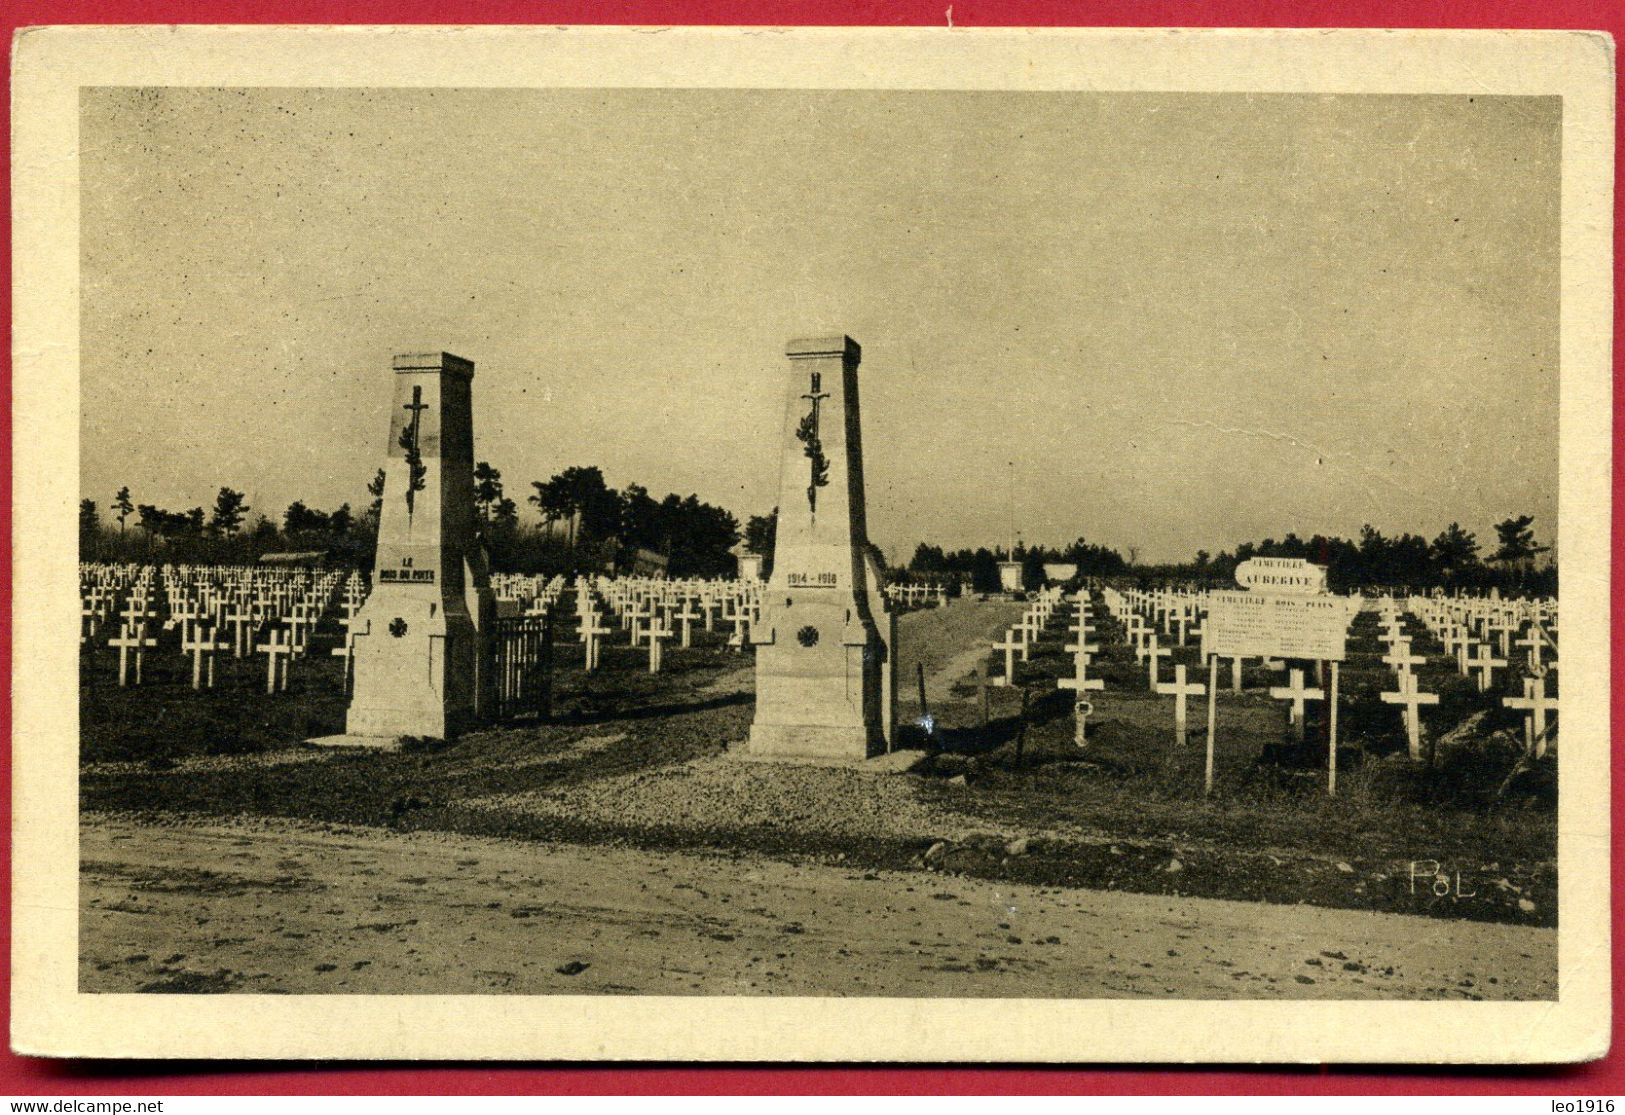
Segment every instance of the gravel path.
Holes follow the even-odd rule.
[[[919,779],[849,769],[746,762],[725,755],[574,784],[558,789],[543,788],[516,794],[467,799],[464,805],[533,815],[571,817],[600,822],[730,829],[763,827],[844,836],[932,837],[955,840],[989,829],[986,823],[921,800]]]

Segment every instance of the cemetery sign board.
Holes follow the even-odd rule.
[[[1228,656],[1342,661],[1345,657],[1346,631],[1352,615],[1347,599],[1341,597],[1280,596],[1234,591],[1209,594],[1204,653]]]
[[[1257,557],[1241,562],[1236,569],[1236,582],[1242,588],[1277,594],[1314,595],[1326,593],[1326,568],[1298,558]]]

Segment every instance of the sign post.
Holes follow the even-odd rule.
[[[1359,601],[1328,594],[1324,567],[1289,558],[1253,558],[1237,567],[1238,591],[1216,591],[1207,596],[1208,612],[1203,628],[1203,652],[1210,660],[1207,793],[1211,793],[1216,707],[1217,658],[1225,656],[1238,666],[1243,657],[1314,662],[1317,675],[1323,675],[1323,664],[1330,664],[1328,723],[1328,793],[1335,796],[1339,665],[1346,657],[1347,628],[1359,608]],[[1292,684],[1306,697],[1318,691],[1302,689],[1301,679]],[[1301,734],[1303,720],[1295,722]]]
[[[1208,686],[1208,706],[1204,790],[1205,796],[1212,796],[1214,778],[1218,660],[1218,655],[1211,655],[1209,659],[1210,674]]]
[[[1329,717],[1328,756],[1328,796],[1336,796],[1337,759],[1337,731],[1339,662],[1333,659],[1330,664],[1330,687],[1328,713]]]

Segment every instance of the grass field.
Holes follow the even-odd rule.
[[[1513,761],[1507,718],[1451,671],[1426,670],[1422,686],[1443,694],[1428,723],[1440,732],[1476,711],[1489,711],[1473,742],[1441,753],[1433,769],[1406,761],[1397,713],[1372,697],[1386,671],[1377,660],[1370,616],[1358,621],[1344,678],[1340,796],[1324,795],[1324,742],[1286,747],[1282,705],[1256,692],[1276,676],[1249,670],[1245,695],[1220,694],[1216,793],[1203,798],[1201,737],[1180,746],[1172,738],[1172,699],[1148,694],[1143,671],[1102,621],[1104,693],[1095,694],[1087,750],[1074,747],[1070,693],[1055,690],[1055,675],[1070,668],[1061,622],[1052,624],[1013,688],[988,691],[986,723],[979,680],[1004,668],[985,648],[1011,621],[1012,605],[962,601],[945,610],[909,613],[900,620],[901,715],[918,719],[917,669],[926,675],[935,753],[912,775],[742,762],[725,754],[747,736],[753,708],[751,659],[700,633],[694,649],[669,651],[664,673],[648,675],[643,652],[609,646],[601,673],[584,676],[570,651],[561,652],[552,721],[490,727],[447,745],[387,754],[314,751],[299,741],[340,730],[345,705],[330,636],[294,668],[290,693],[265,695],[262,659],[227,665],[214,692],[193,693],[186,661],[170,650],[148,659],[147,686],[118,690],[111,653],[99,648],[87,658],[82,699],[82,808],[161,822],[254,816],[388,829],[665,850],[696,849],[1060,886],[1316,904],[1536,925],[1556,924],[1554,762],[1494,796]],[[1463,892],[1439,896],[1412,864],[1433,861]],[[1205,706],[1192,705],[1192,726],[1204,723]]]

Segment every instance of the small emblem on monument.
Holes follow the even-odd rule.
[[[796,637],[800,645],[804,647],[813,647],[819,642],[819,633],[816,627],[808,625],[799,629]]]
[[[390,635],[396,638],[400,638],[404,637],[408,630],[408,624],[403,618],[397,617],[390,622],[388,629]]]

